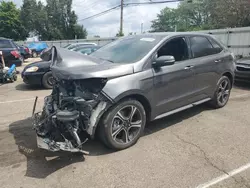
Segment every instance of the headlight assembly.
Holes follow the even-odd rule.
[[[25,70],[25,72],[35,72],[40,68],[36,66],[32,66],[34,67],[31,67]]]

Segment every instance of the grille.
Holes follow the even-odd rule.
[[[249,71],[250,73],[250,68],[238,67],[237,66],[237,70],[240,71]]]

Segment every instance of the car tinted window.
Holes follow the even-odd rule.
[[[91,56],[94,56],[98,58],[105,59],[112,61],[115,63],[132,63],[136,62],[140,60],[154,47],[166,36],[154,35],[147,35],[143,36],[137,35],[139,36],[130,36],[119,39],[104,46],[91,54]]]
[[[212,45],[206,37],[198,36],[193,36],[195,37],[190,37],[190,41],[192,53],[193,57],[196,58],[205,56],[214,54],[214,49]]]
[[[9,40],[0,40],[0,48],[13,48],[12,44],[11,43]]]
[[[183,37],[179,37],[172,39],[169,41],[164,45],[157,51],[157,57],[164,56],[174,56],[175,60],[178,61],[183,61],[188,59],[189,57],[188,53],[188,49],[186,41],[187,40]]]
[[[211,38],[210,41],[214,49],[214,54],[219,53],[224,49],[215,41],[215,40]]]

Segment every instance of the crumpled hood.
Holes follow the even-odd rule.
[[[47,53],[52,53],[51,60],[52,60],[51,69],[53,76],[57,79],[72,80],[92,78],[112,78],[132,74],[134,69],[132,64],[119,64],[96,58],[92,56],[89,56],[65,49],[52,47]]]

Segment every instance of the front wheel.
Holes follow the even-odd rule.
[[[44,88],[48,89],[52,89],[53,87],[54,79],[52,73],[53,72],[48,72],[44,74],[42,80],[42,84]]]
[[[227,76],[222,76],[218,82],[216,90],[214,94],[214,96],[210,104],[215,108],[220,108],[224,107],[227,103],[229,99],[232,87],[232,84],[230,80]]]
[[[117,150],[125,149],[133,145],[137,142],[144,130],[146,122],[146,115],[143,105],[138,101],[133,99],[129,99],[121,102],[116,105],[106,112],[103,118],[103,120],[99,130],[99,135],[101,139],[107,147]]]

